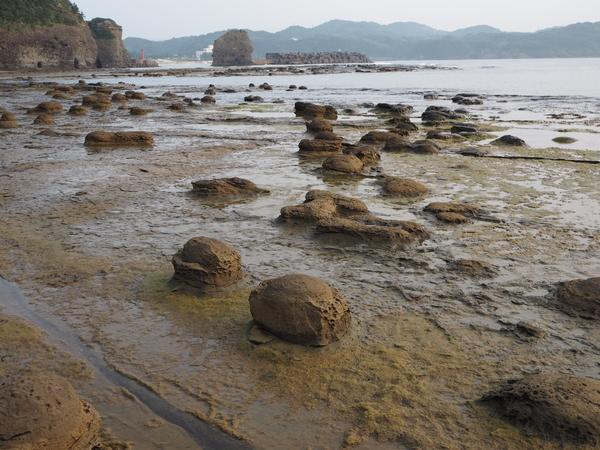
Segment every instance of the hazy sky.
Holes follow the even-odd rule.
[[[398,0],[306,0],[301,2],[265,0],[217,0],[210,2],[194,0],[145,1],[139,0],[74,0],[88,20],[98,17],[111,18],[123,27],[124,37],[140,37],[153,40],[164,40],[177,37],[205,34],[211,32],[237,28],[275,32],[293,25],[312,27],[334,19],[357,21],[369,21],[385,24],[410,21],[424,24],[437,29],[449,31],[476,25],[489,25],[505,31],[531,32],[554,26],[563,26],[579,22],[600,22],[600,2],[596,0],[506,0],[499,2],[476,0],[438,0],[402,2]]]

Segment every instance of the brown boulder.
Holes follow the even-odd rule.
[[[208,180],[200,180],[192,182],[193,192],[199,195],[208,197],[219,196],[247,196],[263,194],[268,194],[270,191],[257,187],[252,181],[240,178],[235,177],[231,178],[224,178]]]
[[[125,95],[128,99],[133,100],[144,100],[146,97],[145,93],[133,91],[130,90],[125,92]]]
[[[8,112],[4,112],[0,118],[0,129],[5,129],[18,128],[20,127],[16,121],[15,118],[14,114]]]
[[[39,125],[48,125],[55,124],[55,121],[52,115],[48,114],[40,114],[34,121],[33,123]]]
[[[347,333],[351,323],[351,316],[350,309],[340,291],[329,286],[320,279],[305,275],[288,275],[269,280],[263,282],[251,292],[249,299],[251,313],[256,324],[281,339],[297,344],[315,346],[324,346],[340,339]]]
[[[417,197],[425,194],[429,191],[425,186],[420,183],[410,179],[390,176],[391,177],[386,177],[379,181],[382,187],[382,193],[387,196],[410,197]]]
[[[316,134],[314,138],[314,139],[323,140],[335,140],[342,141],[343,139],[331,131],[322,131],[317,133]]]
[[[295,102],[295,112],[296,116],[301,117],[313,119],[318,119],[337,120],[337,110],[331,106],[323,106],[305,102]]]
[[[128,100],[126,96],[124,94],[120,93],[116,93],[112,95],[111,100],[113,102],[124,102]]]
[[[63,108],[61,104],[57,102],[42,102],[35,107],[35,108],[28,110],[28,113],[40,113],[53,114],[57,114],[63,111]]]
[[[323,163],[322,166],[325,169],[338,172],[349,173],[357,173],[361,172],[364,166],[363,162],[360,159],[353,155],[345,154],[337,154],[329,156]]]
[[[2,381],[0,385],[0,449],[12,449],[81,450],[91,448],[95,443],[100,425],[100,416],[90,404],[79,397],[69,382],[51,373],[32,372]]]
[[[387,142],[392,139],[398,138],[398,134],[385,131],[386,132],[380,131],[370,131],[365,135],[361,137],[360,142],[367,143],[383,144]]]
[[[469,219],[465,216],[459,213],[451,212],[439,212],[436,216],[439,220],[446,223],[455,224],[460,224],[469,222]]]
[[[413,153],[424,154],[438,154],[441,149],[439,145],[433,142],[426,140],[417,140],[410,145],[409,151]]]
[[[317,133],[322,131],[326,131],[333,132],[333,126],[329,120],[323,119],[315,119],[310,122],[306,122],[307,131]]]
[[[438,214],[451,212],[452,213],[457,213],[465,215],[475,215],[481,212],[479,208],[470,205],[458,203],[434,202],[427,205],[424,209],[424,211]]]
[[[514,136],[510,135],[505,135],[495,140],[490,142],[491,145],[502,146],[509,146],[526,147],[528,146],[524,140]]]
[[[383,148],[383,151],[392,152],[408,152],[411,147],[411,143],[407,140],[396,136],[388,140]]]
[[[334,217],[321,220],[317,222],[316,231],[322,233],[338,233],[353,237],[357,237],[364,240],[394,244],[408,244],[426,235],[421,226],[412,222],[392,221],[387,221],[371,217],[351,217],[346,219]]]
[[[313,190],[306,193],[304,204],[293,206],[286,206],[281,209],[281,217],[285,219],[300,219],[312,221],[344,215],[368,212],[368,208],[362,201],[341,195],[319,190]]]
[[[453,268],[469,276],[474,277],[494,277],[497,273],[496,269],[491,265],[487,263],[482,261],[472,260],[457,260],[452,264]]]
[[[553,440],[580,445],[600,446],[600,382],[593,379],[563,374],[536,374],[527,376],[519,380],[510,380],[503,386],[484,395],[480,401],[511,424]]]
[[[587,318],[600,319],[600,277],[594,277],[596,278],[582,279],[565,282],[558,290],[557,295],[560,302],[560,308],[570,313],[578,315]]]
[[[343,150],[343,146],[341,140],[337,139],[333,140],[313,139],[304,139],[299,142],[299,151],[306,153],[339,153]]]
[[[151,109],[144,109],[140,107],[139,107],[136,106],[128,108],[130,115],[140,116],[142,115],[146,115],[149,113],[155,111]]]
[[[83,115],[87,114],[88,111],[86,107],[79,105],[75,105],[71,106],[68,112],[69,114],[74,115]]]
[[[207,95],[203,97],[202,97],[200,101],[204,104],[212,104],[216,103],[216,101],[214,97]]]
[[[112,132],[96,131],[88,134],[85,139],[84,145],[89,146],[144,146],[153,145],[154,139],[150,133],[141,131],[117,132]]]
[[[343,154],[354,155],[359,159],[366,165],[370,164],[374,164],[381,159],[379,151],[373,147],[361,145],[346,145],[343,150]]]
[[[244,280],[244,273],[242,269],[240,254],[219,240],[205,237],[196,237],[191,239],[173,256],[172,261],[174,269],[173,281],[182,283],[199,289],[204,293],[224,292],[238,286]]]
[[[98,97],[92,104],[92,109],[100,111],[103,111],[110,110],[112,103],[108,97]]]

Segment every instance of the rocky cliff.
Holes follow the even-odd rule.
[[[118,25],[111,19],[95,18],[87,23],[97,46],[97,56],[95,62],[95,66],[99,68],[106,67],[120,68],[131,66],[131,57],[128,51],[124,47],[122,39],[122,27]]]
[[[63,70],[99,67],[126,67],[131,65],[130,58],[122,43],[120,27],[110,19],[93,19],[94,34],[83,18],[77,6],[66,0],[0,0],[0,70],[41,69],[59,69]]]
[[[247,32],[243,30],[231,30],[219,38],[214,42],[213,57],[213,66],[245,66],[253,64],[252,58],[253,46]]]

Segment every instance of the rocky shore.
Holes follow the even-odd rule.
[[[346,67],[210,69],[204,72],[191,69],[111,72],[111,82],[100,82],[85,71],[48,82],[44,74],[3,74],[0,89],[0,277],[17,284],[26,298],[6,295],[0,303],[0,382],[7,386],[21,375],[45,370],[44,383],[61,384],[53,376],[67,380],[82,399],[70,398],[77,408],[88,404],[97,448],[225,448],[220,440],[204,441],[184,431],[178,418],[151,408],[153,395],[181,414],[202,420],[241,448],[271,448],[275,440],[286,449],[323,448],[391,449],[412,448],[595,448],[600,444],[597,297],[600,242],[597,191],[598,153],[581,146],[539,146],[534,136],[583,135],[582,128],[597,133],[600,117],[549,111],[525,128],[517,111],[525,100],[456,92],[450,95],[424,92],[386,102],[359,90],[323,103],[324,92],[311,91],[311,73],[392,70],[368,65]],[[98,355],[106,369],[132,382],[138,390],[106,381],[88,353],[61,346],[60,332],[73,337]],[[200,73],[223,77],[221,84],[142,84],[148,77],[169,80]],[[307,74],[305,87],[252,82],[256,74],[299,74]],[[283,289],[303,295],[303,305],[273,308]],[[229,76],[247,76],[244,87],[228,85]],[[499,109],[515,112],[515,119],[496,117]],[[304,322],[306,311],[321,311]]]

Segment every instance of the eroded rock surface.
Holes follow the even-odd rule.
[[[268,280],[263,282],[251,292],[249,299],[251,312],[254,320],[261,328],[286,341],[298,344],[314,346],[323,346],[338,340],[346,334],[351,324],[351,316],[349,306],[339,290],[332,288],[320,279],[305,275],[287,275],[277,278]]]
[[[317,105],[312,103],[302,102],[295,102],[295,112],[296,116],[302,117],[310,119],[316,119],[337,120],[337,111],[334,107],[330,106],[325,106]]]
[[[560,302],[559,305],[562,309],[568,312],[585,317],[596,319],[600,319],[600,276],[593,278],[569,281],[563,284],[559,289],[557,295]]]
[[[390,176],[382,179],[379,182],[382,187],[382,193],[387,196],[408,197],[417,197],[425,194],[429,191],[424,185],[416,181],[406,178]]]
[[[251,181],[236,177],[231,178],[224,178],[208,180],[200,180],[192,182],[193,192],[199,195],[207,197],[232,196],[248,196],[264,194],[269,194],[268,190],[260,188]]]
[[[600,445],[600,382],[592,379],[563,374],[535,374],[519,380],[509,382],[500,388],[485,394],[482,399],[483,403],[510,423],[535,432],[547,438],[579,444]]]
[[[84,145],[89,146],[145,146],[152,145],[154,141],[153,137],[150,133],[141,131],[115,132],[94,131],[88,134],[85,139]]]
[[[341,195],[319,190],[311,190],[305,196],[305,203],[295,206],[286,206],[281,209],[281,217],[286,219],[319,220],[332,217],[360,213],[364,213],[368,212],[368,208],[362,201]]]
[[[226,244],[216,239],[205,237],[196,237],[191,239],[173,256],[172,261],[174,269],[173,282],[181,282],[198,289],[202,292],[209,293],[226,292],[243,281],[244,277],[241,262],[241,255]]]
[[[2,381],[0,385],[0,449],[16,449],[81,450],[91,448],[96,439],[100,424],[100,416],[90,404],[79,397],[69,382],[51,373],[32,372]]]
[[[323,163],[322,166],[325,169],[336,172],[349,173],[360,173],[364,166],[363,162],[357,157],[353,155],[347,154],[338,154],[329,156]]]

